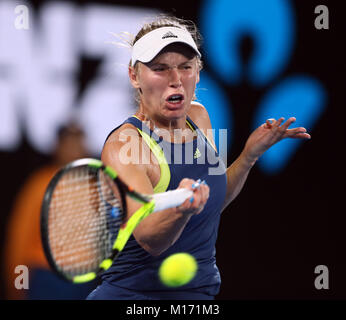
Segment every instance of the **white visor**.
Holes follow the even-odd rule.
[[[188,31],[177,27],[161,27],[150,32],[145,35],[138,40],[134,45],[132,51],[132,57],[131,61],[133,67],[137,61],[146,63],[154,59],[157,54],[164,48],[168,45],[172,43],[183,43],[187,45],[194,50],[199,57],[201,57],[201,55],[197,48],[196,44],[191,35]]]

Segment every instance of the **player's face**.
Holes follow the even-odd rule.
[[[142,106],[146,112],[154,117],[161,117],[168,120],[172,120],[181,118],[186,115],[194,95],[196,85],[199,80],[199,70],[196,56],[192,57],[189,49],[178,45],[177,47],[164,51],[147,64],[140,63],[138,70],[137,77],[138,85],[142,92],[140,96]]]

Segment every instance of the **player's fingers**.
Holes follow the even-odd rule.
[[[199,179],[196,181],[192,179],[185,178],[181,180],[181,181],[178,188],[185,188],[189,189],[193,191],[193,195],[185,201],[182,205],[178,207],[178,209],[183,211],[186,213],[193,213],[201,206],[202,196],[200,183],[201,185],[201,180]]]
[[[279,128],[285,119],[284,117],[280,117],[277,121],[274,122],[272,126],[274,127],[272,128]]]
[[[205,181],[200,182],[198,179],[197,186],[194,190],[193,201],[192,201],[190,209],[195,211],[193,211],[194,214],[198,214],[203,210],[206,203],[209,197],[209,187],[205,182]]]
[[[201,181],[199,179],[196,181],[192,179],[186,178],[183,178],[179,184],[178,188],[185,188],[194,191],[198,188]]]
[[[181,213],[185,214],[189,214],[191,211],[191,204],[190,199],[186,199],[184,203],[177,207],[177,208]]]
[[[280,129],[283,131],[286,131],[289,127],[290,125],[296,121],[296,118],[294,117],[290,117],[281,127]]]
[[[311,135],[307,133],[297,133],[297,134],[291,137],[291,138],[304,139],[311,139]]]
[[[276,120],[274,118],[271,118],[267,119],[264,125],[266,128],[271,128],[273,124]]]
[[[307,132],[306,128],[302,127],[298,127],[296,128],[289,129],[286,131],[286,135],[288,136],[292,136],[299,133],[303,133]]]
[[[194,191],[199,189],[201,183],[201,179],[198,179],[198,180],[194,182],[191,186]]]
[[[179,184],[178,188],[184,188],[191,189],[193,184],[196,182],[193,179],[185,178],[181,180]]]
[[[306,128],[302,127],[297,127],[299,128],[289,129],[286,132],[285,137],[294,138],[303,138],[310,139],[311,137],[309,133],[308,134]]]

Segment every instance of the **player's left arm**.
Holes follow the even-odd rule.
[[[278,142],[286,138],[303,139],[311,139],[310,135],[304,127],[298,127],[289,129],[290,125],[296,121],[295,117],[290,117],[287,121],[282,117],[277,120],[275,119],[269,119],[255,130],[251,134],[247,140],[245,145],[241,153],[235,161],[226,169],[227,183],[225,200],[222,211],[238,196],[244,185],[250,171],[262,154],[272,146]],[[211,129],[211,125],[207,110],[203,106],[198,105],[200,116],[200,121],[197,120],[196,114],[192,112],[192,116],[189,114],[193,121],[204,130]],[[196,107],[190,109],[196,110]]]

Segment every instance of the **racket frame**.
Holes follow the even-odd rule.
[[[51,268],[61,277],[65,280],[76,283],[82,283],[91,281],[97,277],[101,273],[109,268],[113,261],[120,251],[113,246],[112,255],[108,258],[102,261],[97,272],[89,272],[85,274],[72,277],[70,277],[59,268],[54,259],[49,244],[49,232],[48,228],[49,210],[50,204],[55,188],[60,180],[61,177],[69,171],[77,167],[86,166],[96,170],[101,170],[110,177],[117,186],[119,190],[123,211],[123,216],[127,218],[127,213],[126,194],[143,203],[148,203],[150,199],[132,190],[119,178],[115,170],[108,166],[105,166],[100,160],[89,158],[82,159],[79,159],[72,162],[60,169],[51,180],[47,188],[42,202],[40,222],[41,238],[43,249],[48,262]]]

